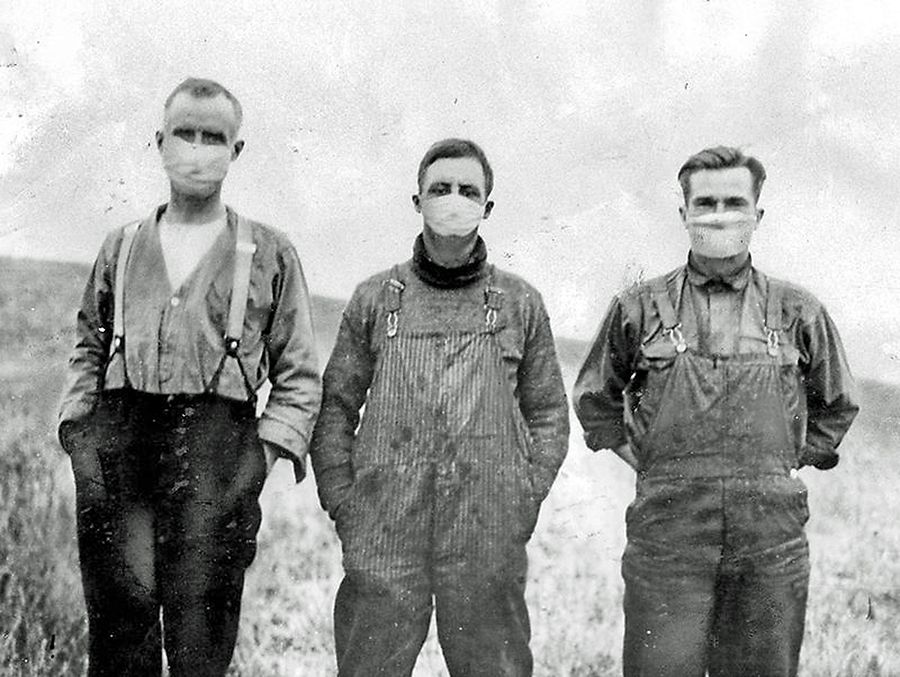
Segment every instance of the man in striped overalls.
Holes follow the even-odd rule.
[[[488,264],[486,247],[477,227],[491,212],[492,170],[481,148],[468,140],[448,139],[429,148],[420,165],[414,205],[425,224],[414,245],[412,259],[359,284],[346,309],[324,378],[323,406],[310,449],[322,505],[334,519],[343,548],[345,576],[337,595],[334,620],[338,670],[342,677],[402,676],[411,674],[436,605],[439,639],[451,676],[524,676],[532,674],[529,619],[525,603],[526,545],[568,446],[567,404],[548,319],[539,294],[523,280]]]
[[[261,515],[257,500],[268,469],[278,456],[292,460],[299,481],[321,393],[306,285],[296,251],[283,233],[243,218],[222,203],[220,191],[230,163],[242,152],[240,103],[227,89],[209,80],[189,79],[177,87],[165,102],[163,127],[156,139],[170,183],[170,200],[141,221],[115,230],[106,238],[88,281],[78,315],[77,342],[69,364],[69,380],[60,415],[59,440],[70,455],[75,477],[80,560],[89,625],[89,677],[160,676],[163,638],[171,676],[224,676],[236,641],[244,571],[254,557]],[[262,417],[255,418],[256,392],[265,380],[272,386]]]
[[[764,212],[756,206],[765,176],[761,163],[733,148],[717,147],[693,155],[678,172],[685,201],[679,212],[692,240],[687,265],[624,291],[615,298],[575,384],[574,405],[590,449],[612,449],[637,470],[636,496],[626,515],[628,542],[622,565],[625,587],[625,676],[720,677],[745,676],[784,677],[796,674],[804,626],[810,560],[804,528],[808,515],[806,489],[796,470],[806,465],[828,470],[838,462],[837,448],[857,412],[853,383],[835,326],[821,304],[804,289],[767,276],[750,264],[749,240]]]

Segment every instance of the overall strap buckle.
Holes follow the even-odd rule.
[[[386,321],[386,337],[391,338],[396,337],[399,327],[399,315],[401,308],[401,295],[405,288],[405,284],[399,280],[399,272],[396,265],[394,266],[391,277],[383,283],[384,297],[384,306],[387,314]]]
[[[487,285],[484,292],[485,324],[488,331],[492,333],[496,330],[499,313],[503,306],[504,294],[503,290],[493,285],[494,269],[491,265]]]

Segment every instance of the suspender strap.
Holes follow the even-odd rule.
[[[767,350],[768,354],[774,357],[778,356],[779,352],[779,333],[783,329],[782,322],[782,286],[776,281],[769,279],[768,284],[766,302],[766,320]]]
[[[391,277],[383,283],[383,301],[387,315],[386,334],[388,338],[392,338],[396,336],[399,324],[399,314],[401,307],[401,295],[406,286],[400,279],[398,267],[395,265],[392,270]]]
[[[210,393],[215,393],[227,357],[235,359],[243,379],[249,402],[255,403],[256,395],[239,355],[240,346],[249,291],[252,261],[257,245],[253,242],[251,225],[241,216],[237,215],[235,248],[231,295],[226,333],[224,339],[225,351],[214,374],[206,390]]]
[[[225,341],[226,352],[232,357],[236,357],[242,335],[248,297],[252,262],[256,247],[253,241],[251,228],[245,219],[238,214],[232,288]]]
[[[125,329],[124,324],[124,300],[125,276],[127,264],[136,233],[141,222],[137,221],[127,225],[123,230],[123,235],[118,254],[116,268],[114,288],[114,313],[113,338],[110,347],[110,358],[117,352],[124,350]]]

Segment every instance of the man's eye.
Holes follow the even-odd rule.
[[[428,195],[444,195],[448,194],[450,189],[448,185],[444,184],[435,184],[430,186],[428,190]]]
[[[224,134],[204,131],[201,136],[202,143],[206,145],[226,145],[226,139]]]
[[[176,129],[173,131],[173,135],[183,140],[188,142],[193,143],[195,138],[195,134],[193,130],[183,129]]]

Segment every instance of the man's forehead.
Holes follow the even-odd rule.
[[[471,157],[462,157],[458,158],[441,158],[430,164],[426,170],[423,183],[424,189],[435,183],[452,183],[474,185],[484,191],[485,187],[484,169],[478,159]]]
[[[221,130],[233,135],[237,130],[237,118],[232,102],[222,94],[211,97],[196,97],[187,92],[179,92],[172,100],[165,113],[165,124],[168,129],[173,129],[177,127],[195,127],[212,130]]]
[[[741,195],[753,195],[753,176],[748,168],[743,166],[718,169],[705,169],[694,172],[690,175],[691,197],[695,198],[699,195],[720,195],[724,194]]]

